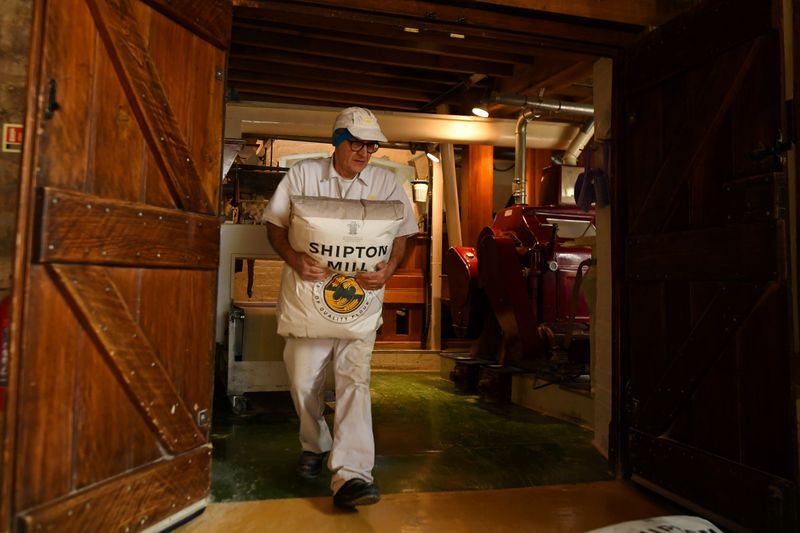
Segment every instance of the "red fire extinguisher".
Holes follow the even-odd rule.
[[[10,327],[10,308],[11,298],[10,295],[3,298],[0,302],[0,332],[1,336],[0,353],[0,414],[2,414],[5,404],[5,400],[8,381],[9,351]]]

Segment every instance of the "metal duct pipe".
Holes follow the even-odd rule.
[[[430,275],[431,293],[431,303],[427,345],[427,349],[437,351],[441,350],[441,306],[442,284],[442,255],[444,176],[441,162],[434,162],[431,183],[432,190],[431,201],[431,213],[430,230],[432,238],[431,243]]]
[[[561,113],[594,117],[594,108],[590,105],[554,100],[546,100],[539,97],[531,99],[523,95],[505,95],[497,93],[492,93],[488,101],[506,105],[519,106],[523,108],[516,121],[515,136],[515,159],[514,204],[525,204],[527,199],[526,166],[526,154],[527,122],[533,118],[537,117],[537,112],[546,111],[553,113]],[[594,130],[594,121],[591,119],[589,128],[592,132],[586,137],[586,130],[579,130],[568,148],[568,150],[578,148],[577,154],[582,150]],[[579,148],[575,141],[580,138],[583,142]]]
[[[591,105],[565,101],[544,99],[539,97],[530,97],[523,95],[516,95],[495,93],[491,93],[488,102],[521,107],[526,107],[536,111],[594,117],[594,107]]]
[[[577,165],[577,160],[586,145],[593,135],[595,130],[595,124],[593,119],[589,119],[584,124],[563,155],[563,164],[570,165]]]
[[[462,246],[462,240],[460,213],[455,165],[454,147],[453,144],[448,143],[439,145],[443,175],[444,201],[449,246]]]
[[[482,118],[452,115],[374,111],[385,135],[393,142],[421,142],[468,144],[482,144],[503,147],[514,147],[515,136],[513,119]],[[225,138],[241,138],[245,136],[261,136],[291,139],[318,140],[330,143],[331,127],[340,109],[257,103],[231,103],[226,104]],[[564,122],[538,120],[527,129],[527,143],[529,147],[564,151],[579,130],[578,126]]]
[[[529,108],[523,108],[516,121],[515,136],[515,160],[514,189],[514,204],[522,204],[526,203],[526,152],[527,122],[533,118],[534,114]]]

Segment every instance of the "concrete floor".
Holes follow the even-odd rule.
[[[606,459],[592,446],[592,433],[585,428],[511,404],[481,400],[477,395],[456,393],[452,383],[443,379],[435,372],[376,372],[372,374],[373,425],[376,445],[375,479],[384,494],[399,493],[495,489],[610,480]],[[217,408],[212,429],[212,499],[217,502],[330,495],[328,472],[314,480],[299,479],[294,472],[300,449],[297,435],[298,421],[287,392],[263,394],[252,398],[253,414],[239,418],[224,412],[224,405]],[[333,412],[330,408],[326,416],[331,427]]]
[[[506,531],[580,532],[629,520],[680,513],[679,509],[629,483],[610,479],[606,461],[591,445],[591,431],[514,405],[483,400],[475,395],[459,393],[436,372],[373,372],[372,387],[374,432],[376,441],[376,466],[374,474],[384,496],[379,504],[350,512],[333,508],[326,474],[315,480],[301,480],[293,473],[299,452],[297,421],[287,392],[262,394],[251,397],[252,413],[234,417],[223,401],[216,405],[213,427],[212,502],[202,515],[177,530],[182,532],[315,531],[489,532]]]

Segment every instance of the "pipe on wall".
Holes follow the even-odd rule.
[[[430,275],[431,291],[431,309],[427,343],[427,349],[437,351],[441,349],[441,304],[442,282],[442,251],[443,201],[443,174],[441,162],[435,162],[433,166],[433,171],[431,183],[432,190],[431,203],[432,201],[430,230],[432,238],[431,243]]]
[[[593,105],[557,100],[545,99],[538,97],[530,97],[523,95],[513,95],[496,93],[492,93],[488,100],[491,103],[496,103],[527,108],[539,113],[564,114],[591,117],[595,114]]]
[[[447,214],[446,221],[447,227],[448,243],[450,247],[462,245],[462,240],[460,214],[460,209],[458,195],[458,186],[456,177],[454,147],[452,143],[440,144],[440,151],[443,176],[444,200],[444,207]]]
[[[534,117],[534,113],[528,108],[523,108],[517,118],[515,130],[515,169],[513,185],[514,204],[522,204],[526,203],[526,173],[527,123]]]
[[[578,158],[587,144],[594,134],[595,128],[595,123],[593,119],[589,119],[584,124],[563,155],[563,163],[567,165],[576,165]]]

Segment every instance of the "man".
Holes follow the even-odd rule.
[[[335,506],[348,508],[375,503],[381,498],[373,480],[374,452],[369,385],[370,363],[375,337],[375,331],[363,338],[287,338],[284,354],[294,404],[300,420],[300,440],[303,450],[298,466],[300,477],[313,478],[319,475],[327,453]],[[288,171],[270,200],[264,215],[270,242],[275,250],[304,282],[324,281],[332,272],[305,253],[293,249],[289,242],[290,197],[295,195],[370,200],[398,200],[403,202],[405,213],[388,260],[379,263],[373,272],[357,272],[355,279],[364,290],[382,289],[404,258],[407,237],[417,232],[417,224],[407,195],[392,173],[368,164],[372,155],[386,139],[374,115],[367,109],[353,107],[342,110],[334,122],[332,141],[335,149],[331,158],[307,160],[297,163]],[[323,415],[324,372],[328,361],[332,363],[336,385],[336,402],[333,439]]]

